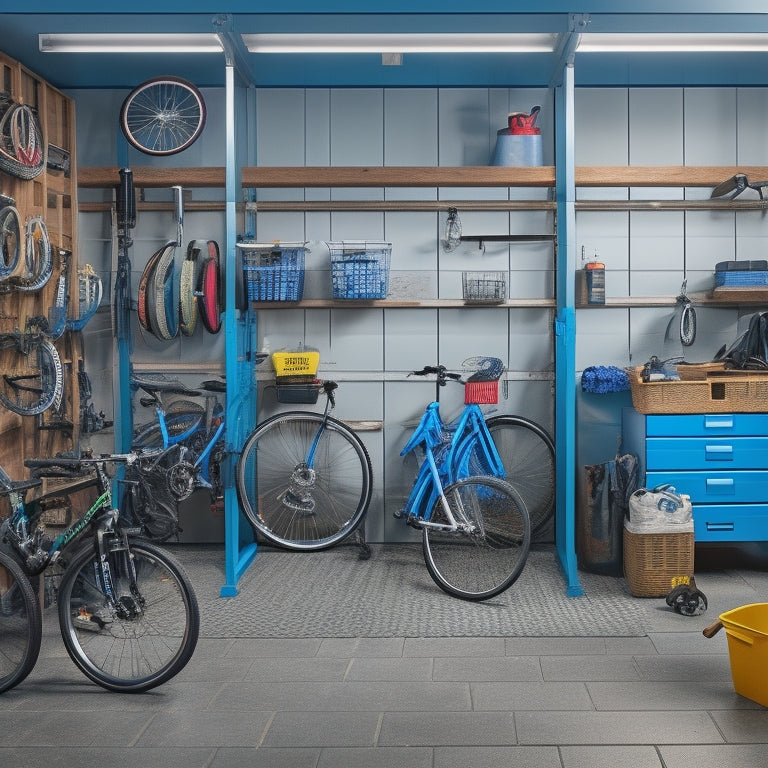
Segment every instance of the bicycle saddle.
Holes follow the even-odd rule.
[[[196,389],[188,387],[180,381],[176,379],[169,379],[162,377],[142,377],[133,375],[131,378],[131,384],[136,387],[143,389],[150,394],[154,392],[161,392],[177,394],[193,395],[197,393]]]

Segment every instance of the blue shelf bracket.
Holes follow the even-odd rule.
[[[576,252],[575,241],[575,190],[574,129],[574,71],[571,57],[566,57],[561,80],[555,87],[556,110],[557,114],[556,131],[557,262],[557,310],[554,323],[555,347],[556,412],[555,416],[556,446],[556,486],[558,490],[556,514],[556,548],[568,596],[580,596],[585,593],[579,580],[575,547],[575,487],[575,418],[576,390],[575,357],[576,326],[574,281]]]

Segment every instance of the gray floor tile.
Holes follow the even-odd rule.
[[[375,748],[327,748],[322,750],[317,768],[433,768],[433,752],[432,748],[416,747],[379,747]]]
[[[317,655],[321,657],[338,657],[348,659],[354,657],[402,657],[405,639],[401,638],[328,638],[322,640]]]
[[[613,655],[600,656],[593,655],[589,656],[547,656],[541,657],[541,667],[544,681],[627,681],[640,679],[640,674],[635,664],[632,656],[623,656]]]
[[[609,711],[636,710],[671,710],[746,709],[759,707],[758,705],[736,694],[731,684],[726,682],[695,680],[685,684],[674,681],[615,683],[592,682],[587,684],[591,698],[596,709]]]
[[[714,711],[710,713],[722,732],[727,742],[734,743],[765,743],[768,739],[768,708],[754,711]],[[765,756],[768,764],[768,749]]]
[[[218,709],[250,711],[256,709],[269,710],[314,711],[453,711],[468,710],[472,708],[469,687],[467,683],[361,682],[333,683],[308,683],[267,683],[259,685],[256,692],[253,684],[232,683],[224,685],[213,706]]]
[[[565,746],[560,749],[562,761],[562,768],[662,768],[662,763],[656,748],[652,746]]]
[[[659,654],[681,655],[686,654],[700,655],[705,654],[723,654],[728,653],[726,635],[723,630],[711,638],[705,638],[699,630],[698,632],[651,632],[649,636]],[[708,620],[707,624],[712,623]],[[711,618],[715,620],[716,616]]]
[[[226,656],[231,657],[261,658],[282,657],[312,657],[316,655],[321,644],[321,639],[259,638],[238,638],[226,649]]]
[[[343,680],[350,663],[348,659],[306,658],[272,658],[256,660],[245,675],[241,679],[245,681],[272,682],[315,682],[320,681],[339,682]]]
[[[568,711],[548,712],[545,717],[539,712],[515,712],[515,720],[520,744],[581,745],[655,744],[663,743],[682,744],[721,743],[723,739],[714,722],[706,712],[591,712]]]
[[[194,748],[128,749],[107,747],[103,746],[73,748],[65,747],[47,748],[25,747],[13,749],[0,749],[0,763],[15,768],[74,768],[103,768],[107,766],[120,766],[120,768],[148,768],[148,766],[163,766],[163,768],[207,768],[212,765],[215,750],[208,748]]]
[[[642,679],[657,681],[678,681],[688,683],[695,681],[719,681],[723,682],[731,680],[730,662],[728,656],[716,655],[697,656],[693,655],[639,655],[634,658]]]
[[[625,655],[646,654],[655,654],[656,650],[652,642],[648,636],[642,637],[607,637],[604,639],[605,643],[605,650],[607,654]]]
[[[527,768],[562,768],[562,764],[556,747],[541,747],[519,746],[498,747],[486,746],[482,747],[435,747],[434,768],[504,768],[516,766]]]
[[[542,679],[541,667],[539,658],[532,656],[512,657],[446,657],[434,659],[433,680],[469,681],[536,681]]]
[[[768,754],[764,743],[759,745],[706,745],[664,746],[660,747],[660,752],[664,761],[665,768],[702,768],[702,766],[716,766],[716,768],[764,768],[768,763]]]
[[[572,682],[544,682],[494,683],[472,682],[471,686],[473,706],[475,710],[593,710],[594,707],[584,684]]]
[[[404,656],[425,656],[430,657],[463,656],[505,656],[505,638],[456,637],[452,638],[439,637],[441,638],[406,638],[403,652]]]
[[[322,751],[318,748],[262,748],[219,748],[216,753],[208,768],[316,768]]]
[[[352,659],[345,679],[351,681],[412,681],[421,680],[428,681],[432,680],[433,658],[356,658]]]
[[[379,712],[338,712],[320,711],[304,712],[276,712],[262,741],[264,747],[341,747],[358,746],[373,747],[380,719]]]
[[[515,745],[517,741],[514,724],[514,718],[512,712],[445,712],[441,713],[424,712],[411,714],[397,713],[384,713],[378,744],[385,746],[426,746],[449,745],[459,746],[478,745]]]
[[[512,637],[506,639],[505,649],[506,655],[512,656],[523,655],[533,655],[537,656],[552,655],[563,655],[576,654],[581,655],[606,653],[605,639],[600,637]]]
[[[218,747],[227,746],[238,747],[258,746],[272,714],[261,711],[246,713],[238,712],[235,717],[232,712],[210,711],[202,712],[186,711],[181,715],[177,713],[157,713],[149,725],[136,742],[139,747],[178,747],[183,746],[206,747]]]

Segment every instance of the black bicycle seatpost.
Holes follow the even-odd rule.
[[[132,170],[128,168],[119,169],[120,183],[117,190],[117,204],[118,226],[123,232],[123,236],[127,238],[127,231],[134,228],[136,223],[136,208],[135,191]]]

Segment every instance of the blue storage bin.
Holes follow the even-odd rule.
[[[760,270],[751,270],[747,271],[715,271],[715,283],[716,287],[723,287],[768,286],[768,271]]]
[[[331,272],[333,299],[384,299],[388,293],[391,251],[391,243],[375,241],[344,241],[327,243],[331,257]]]
[[[308,249],[303,245],[268,245],[252,243],[237,243],[243,251],[243,268],[248,301],[300,301],[303,295],[305,267],[305,255]]]

